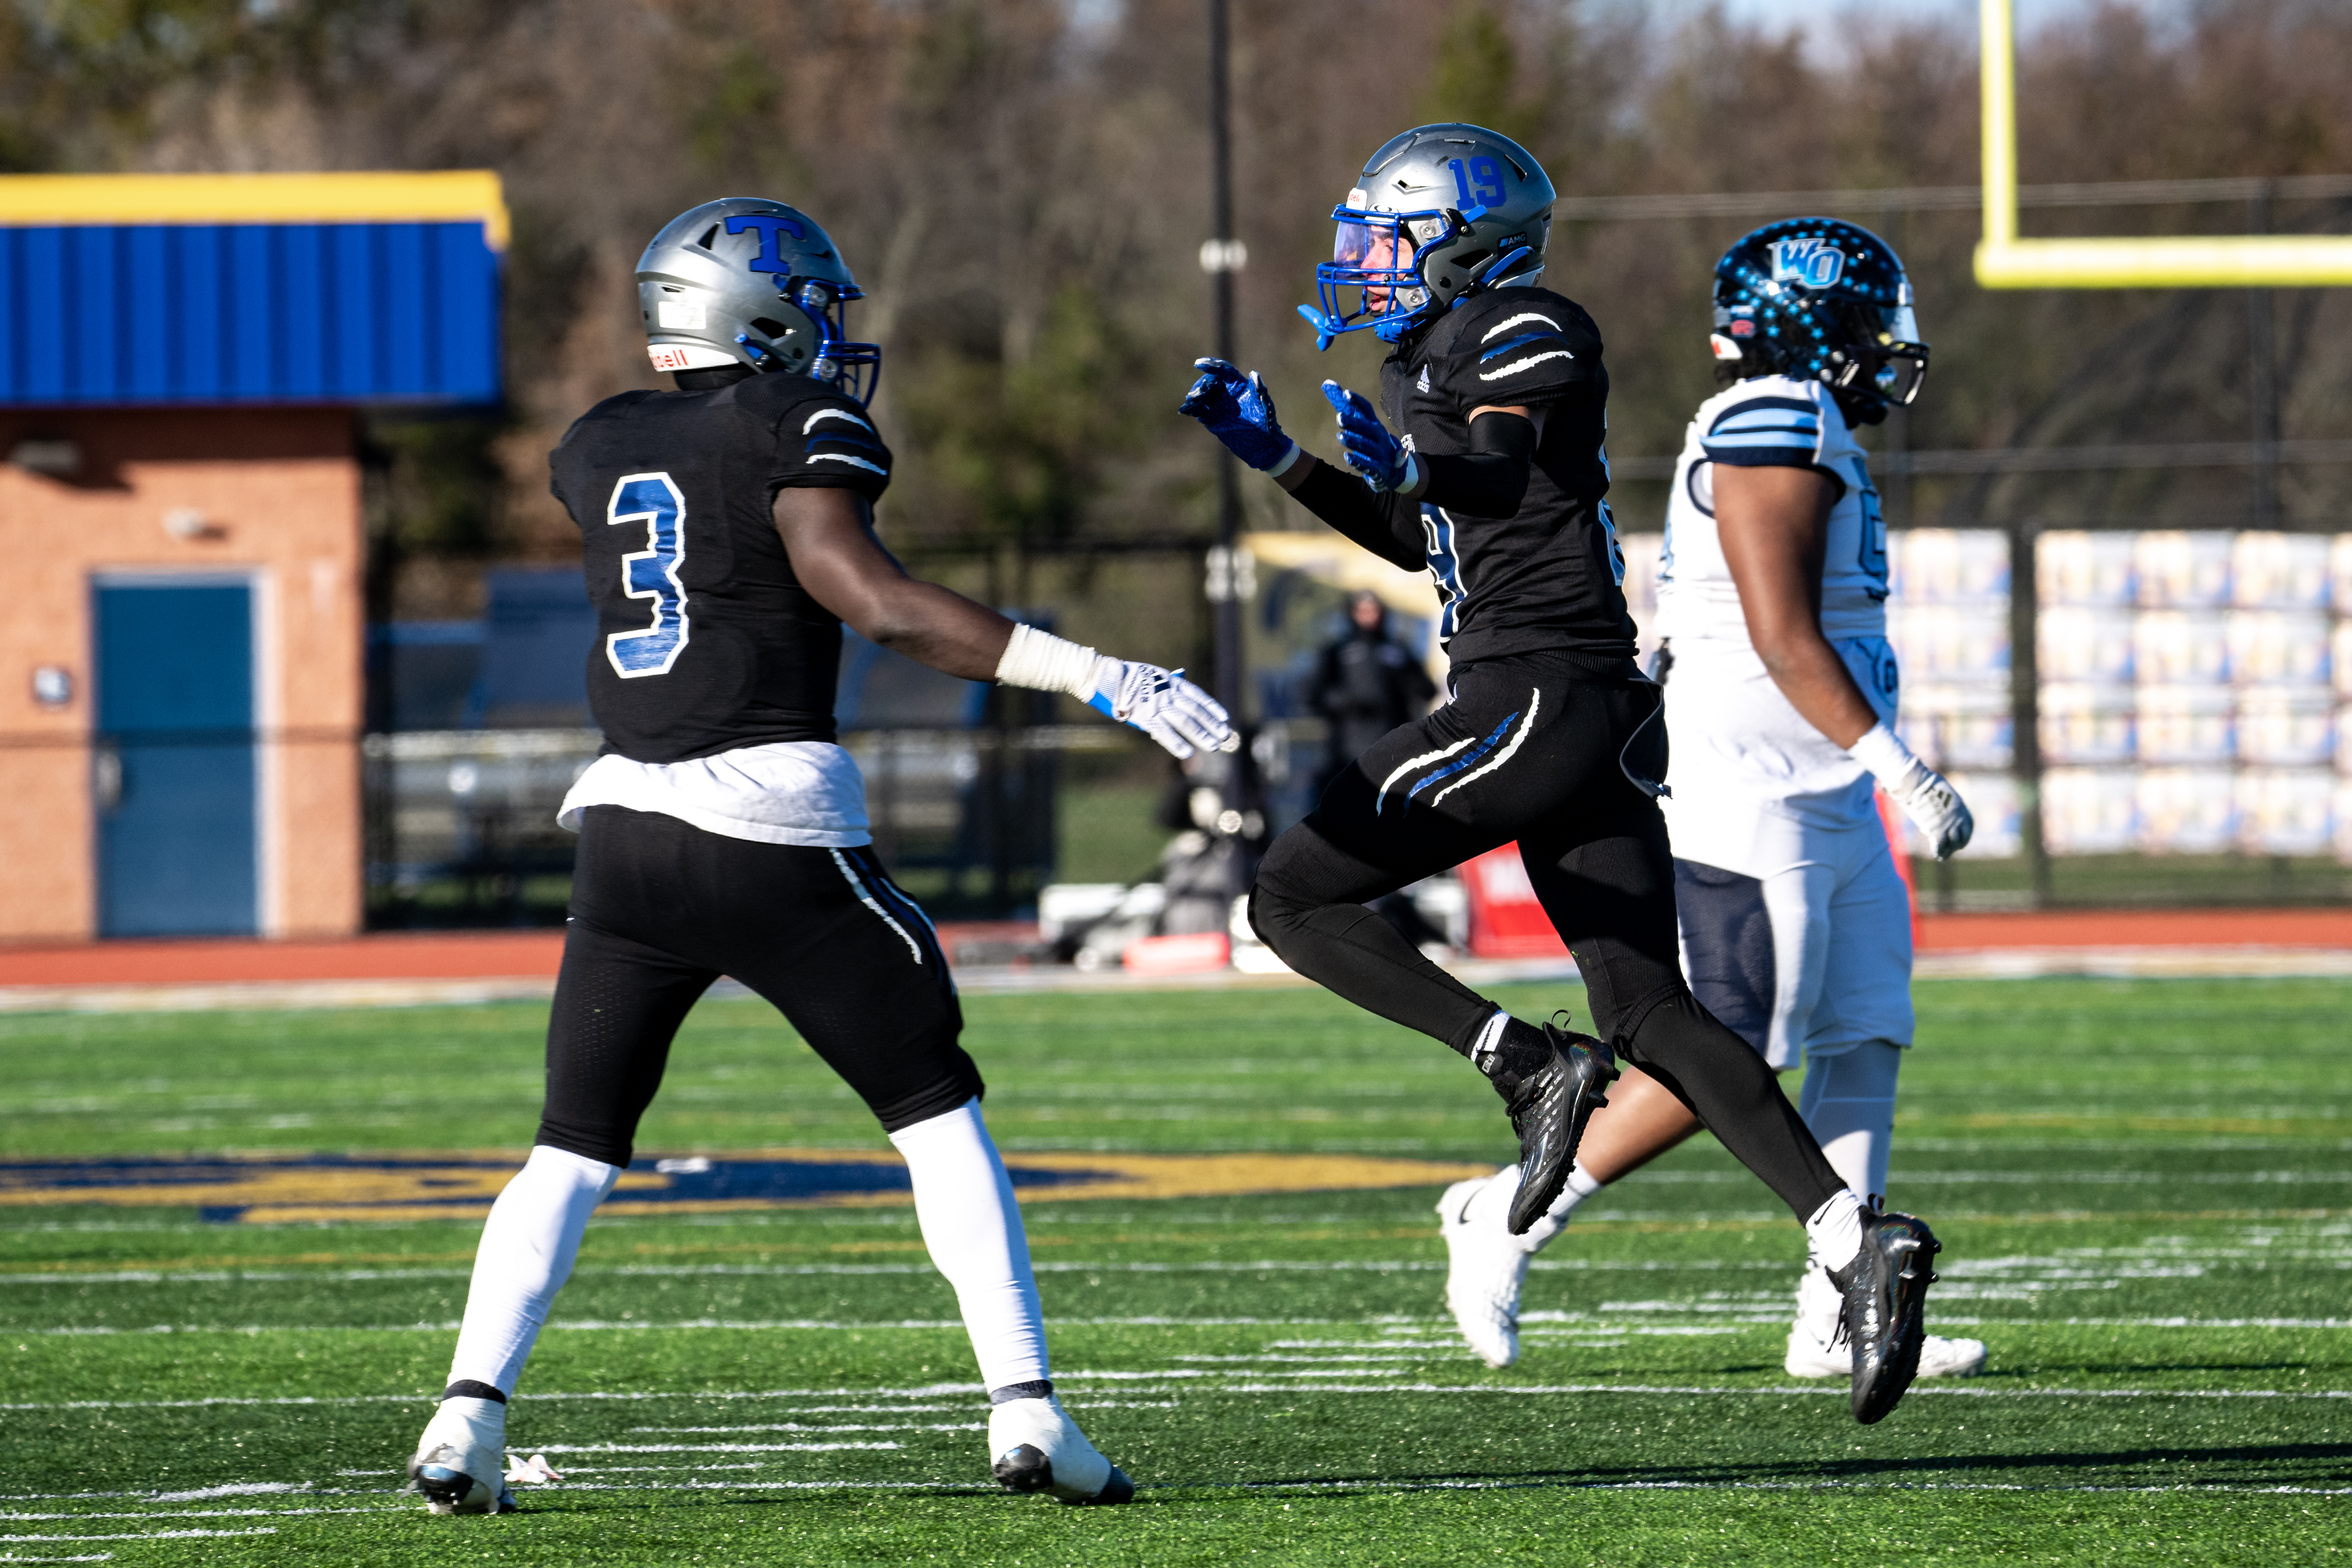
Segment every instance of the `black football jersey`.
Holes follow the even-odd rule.
[[[1476,518],[1429,505],[1420,508],[1427,560],[1443,600],[1440,629],[1453,663],[1563,647],[1605,657],[1633,657],[1635,633],[1622,594],[1623,560],[1605,500],[1610,479],[1604,450],[1608,383],[1598,329],[1585,310],[1559,294],[1537,288],[1506,288],[1473,296],[1400,346],[1382,365],[1383,414],[1416,451],[1440,456],[1469,453],[1469,413],[1479,406],[1546,405],[1549,410],[1519,510],[1509,519]]]
[[[609,750],[642,763],[667,763],[775,742],[833,741],[841,623],[799,584],[772,517],[775,494],[786,487],[841,487],[877,499],[888,482],[891,457],[861,405],[806,376],[768,373],[706,392],[628,392],[606,400],[577,420],[551,455],[551,489],[582,531],[586,586],[600,624],[586,671],[590,710]]]

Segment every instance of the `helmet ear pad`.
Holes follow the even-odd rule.
[[[1443,310],[1474,287],[1492,287],[1504,279],[1487,276],[1508,262],[1511,277],[1541,270],[1548,244],[1551,213],[1549,206],[1528,221],[1504,226],[1484,217],[1415,250],[1414,265],[1433,300]],[[1528,253],[1524,259],[1511,264],[1511,256],[1523,251]]]

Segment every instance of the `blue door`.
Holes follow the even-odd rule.
[[[257,930],[257,847],[252,586],[246,579],[102,580],[95,588],[97,739],[94,786],[97,796],[100,930],[106,936],[251,934]]]

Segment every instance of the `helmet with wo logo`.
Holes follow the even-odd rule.
[[[1318,304],[1298,307],[1324,349],[1343,333],[1370,329],[1382,342],[1392,342],[1480,290],[1536,282],[1542,272],[1556,192],[1540,164],[1516,142],[1469,123],[1439,123],[1414,128],[1389,141],[1367,161],[1356,186],[1331,215],[1338,225],[1333,260],[1317,267]]]
[[[757,371],[811,375],[863,404],[872,396],[878,377],[880,348],[845,338],[845,305],[863,294],[826,232],[805,214],[775,200],[737,197],[703,204],[676,217],[656,235],[637,263],[636,277],[649,356],[657,371],[677,372],[742,364]]]
[[[1720,374],[1728,381],[1775,374],[1827,384],[1855,423],[1877,423],[1889,406],[1912,404],[1926,377],[1930,350],[1919,336],[1910,283],[1900,260],[1881,238],[1856,225],[1827,217],[1784,219],[1758,228],[1734,244],[1715,269],[1713,348]]]

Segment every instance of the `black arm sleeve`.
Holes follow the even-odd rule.
[[[1492,412],[1471,420],[1469,428],[1471,453],[1460,456],[1416,455],[1416,460],[1427,469],[1428,482],[1419,500],[1474,518],[1508,518],[1516,514],[1526,491],[1538,437],[1532,420],[1515,415]]]
[[[1306,480],[1292,493],[1295,499],[1343,535],[1375,554],[1408,571],[1421,571],[1426,564],[1416,504],[1404,501],[1392,493],[1376,492],[1356,477],[1319,460]]]

